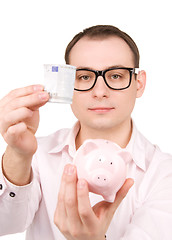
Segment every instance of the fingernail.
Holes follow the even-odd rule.
[[[86,184],[84,179],[79,179],[77,185],[79,189],[83,189],[84,188]]]
[[[65,169],[65,174],[69,175],[73,175],[75,171],[75,170],[74,166],[67,166]]]
[[[47,92],[40,92],[42,93],[38,93],[40,94],[38,95],[40,99],[44,101],[45,101],[46,99],[47,101],[49,96]]]

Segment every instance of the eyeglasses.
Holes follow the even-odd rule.
[[[74,90],[79,91],[87,91],[92,89],[95,85],[99,76],[102,76],[106,85],[111,89],[116,90],[123,90],[127,88],[131,85],[132,77],[133,74],[138,74],[139,70],[140,69],[136,68],[114,67],[116,68],[112,68],[101,71],[97,71],[88,69],[84,69],[84,68],[76,70],[76,78],[75,83]]]

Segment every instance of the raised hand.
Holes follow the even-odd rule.
[[[0,101],[0,132],[8,145],[4,156],[3,167],[5,175],[11,180],[12,177],[10,172],[10,168],[19,166],[18,171],[24,170],[22,166],[24,160],[26,169],[26,160],[29,159],[30,161],[37,148],[37,142],[35,136],[39,123],[39,108],[45,104],[49,98],[49,94],[43,91],[43,86],[39,85],[34,85],[23,88],[17,89],[12,91],[1,100]],[[21,164],[21,168],[20,170],[19,164]]]

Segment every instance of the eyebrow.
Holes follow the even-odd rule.
[[[103,70],[106,70],[111,68],[123,68],[126,67],[126,66],[123,65],[112,65],[104,68]],[[79,66],[79,67],[77,67],[77,69],[88,69],[88,70],[97,70],[97,69],[91,68],[86,66]],[[101,70],[102,70],[102,69]]]

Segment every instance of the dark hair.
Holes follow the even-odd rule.
[[[97,25],[92,27],[84,29],[83,31],[74,36],[74,37],[68,45],[65,52],[65,58],[66,64],[69,64],[69,57],[71,50],[73,47],[81,38],[86,37],[90,38],[91,39],[103,39],[109,37],[115,36],[120,38],[124,40],[128,45],[130,48],[132,52],[134,57],[134,61],[135,67],[139,67],[139,58],[140,60],[139,52],[138,48],[136,44],[130,36],[124,32],[117,28],[113,26],[109,25]]]

